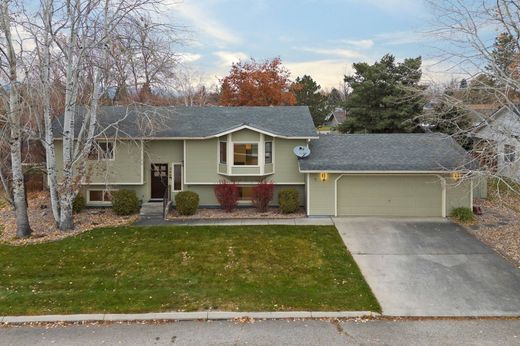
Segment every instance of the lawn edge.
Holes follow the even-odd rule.
[[[321,318],[351,318],[374,317],[382,316],[381,314],[373,311],[270,311],[248,312],[222,311],[196,311],[194,312],[172,312],[150,313],[90,314],[52,315],[6,316],[0,317],[0,324],[18,324],[33,323],[88,322],[118,322],[151,321],[155,320],[168,321],[218,320],[245,319],[261,319],[265,320],[276,319],[300,318],[304,319]]]

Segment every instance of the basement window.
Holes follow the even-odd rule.
[[[112,201],[112,193],[116,190],[89,190],[88,193],[88,202],[109,203]]]

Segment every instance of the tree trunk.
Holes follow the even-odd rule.
[[[17,73],[16,54],[14,50],[11,34],[11,27],[8,0],[3,0],[1,4],[0,13],[2,30],[5,37],[5,41],[9,74],[9,94],[7,123],[10,129],[10,136],[9,140],[11,161],[13,200],[15,210],[16,224],[16,236],[19,238],[25,238],[30,236],[32,232],[30,226],[27,211],[27,203],[25,193],[24,178],[23,174],[21,149],[22,137],[21,122],[18,104]]]
[[[61,196],[60,201],[60,212],[59,229],[62,231],[68,231],[73,230],[74,226],[73,221],[73,217],[72,206],[74,198],[74,193],[68,192]]]

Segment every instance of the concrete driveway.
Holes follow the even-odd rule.
[[[520,271],[475,238],[464,229],[444,219],[427,219],[335,218],[334,222],[344,241],[351,252],[382,307],[384,314],[395,316],[520,316]]]

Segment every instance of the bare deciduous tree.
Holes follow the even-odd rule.
[[[435,87],[429,88],[430,97],[436,103],[442,105],[432,120],[430,112],[428,121],[433,122],[436,126],[453,128],[451,135],[460,138],[473,138],[473,145],[470,150],[474,162],[480,164],[480,172],[487,176],[502,179],[504,175],[511,177],[520,177],[520,166],[518,157],[520,153],[520,121],[506,125],[491,115],[474,110],[467,101],[480,101],[496,109],[504,108],[512,114],[520,114],[520,4],[513,0],[448,0],[438,1],[430,0],[429,2],[435,16],[434,28],[430,33],[440,43],[439,58],[443,66],[451,65],[448,70],[471,77],[460,86],[460,90],[453,92],[457,88]],[[497,167],[496,162],[504,159],[506,154],[500,149],[509,144],[516,149],[510,158],[516,156],[515,162],[508,163],[507,172]],[[511,52],[509,61],[498,50],[502,48],[497,45],[497,35],[508,38],[507,47]],[[485,126],[493,139],[479,138],[478,129]],[[459,120],[464,116],[471,116],[472,122],[461,127]]]

